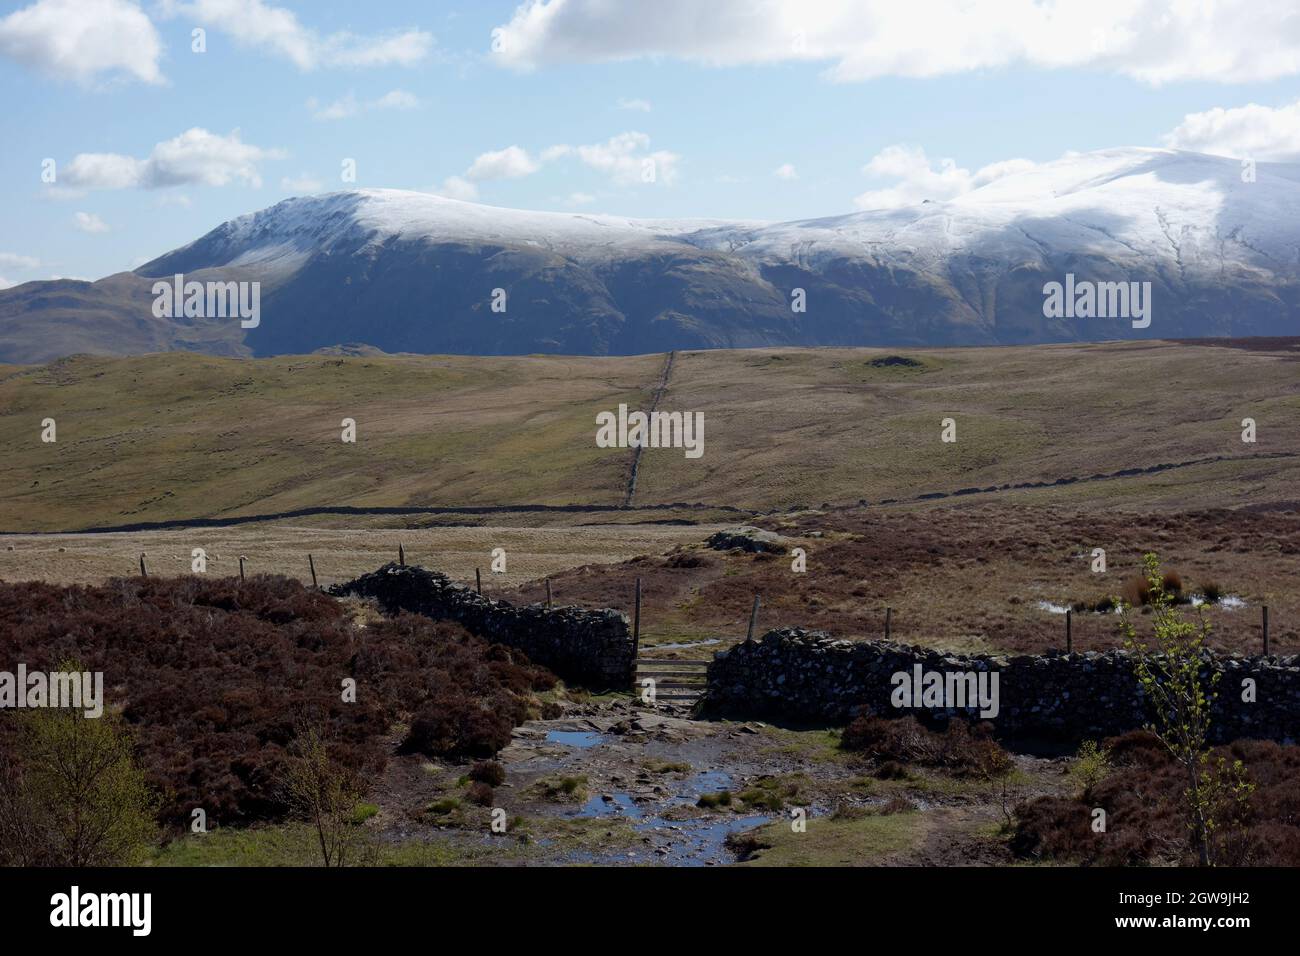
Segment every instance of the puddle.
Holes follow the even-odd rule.
[[[1190,599],[1191,606],[1198,607],[1205,605],[1216,607],[1227,610],[1238,610],[1247,607],[1245,600],[1237,596],[1231,595],[1222,597],[1216,602],[1207,602],[1202,595],[1193,595]]]
[[[731,774],[721,771],[702,771],[694,774],[685,781],[679,796],[690,799],[694,803],[703,793],[714,793],[731,789],[733,785]]]
[[[721,643],[720,639],[705,639],[703,640],[690,642],[661,644],[653,645],[653,648],[648,648],[656,651],[663,650],[667,650],[686,649],[705,646],[715,645]]]
[[[1071,610],[1071,606],[1042,600],[1035,603],[1039,609],[1052,614],[1063,615]],[[1086,613],[1093,613],[1102,614],[1106,613],[1121,614],[1121,609],[1117,606],[1110,611],[1094,610]],[[1075,612],[1076,615],[1083,612]]]
[[[709,818],[671,823],[655,821],[635,826],[636,831],[652,834],[663,839],[652,851],[657,862],[678,866],[701,866],[735,862],[734,856],[725,846],[725,841],[731,834],[754,828],[768,822],[771,818],[764,815],[747,815],[720,819]]]
[[[592,796],[576,814],[580,817],[593,817],[622,816],[630,819],[639,820],[643,818],[644,814],[642,810],[628,794],[620,792],[609,794]]]
[[[646,862],[679,866],[701,866],[734,863],[734,855],[724,846],[728,836],[769,822],[773,818],[767,815],[713,816],[682,820],[671,820],[659,815],[650,815],[626,793],[617,792],[612,794],[592,796],[575,815],[581,817],[621,817],[631,821],[634,831],[647,837],[647,842],[640,850],[618,853],[610,859],[620,862]],[[693,804],[698,795],[690,797],[685,792],[659,806],[665,807],[688,802]],[[582,862],[607,863],[611,861],[600,854],[583,855]]]
[[[731,789],[734,783],[731,775],[722,771],[701,771],[688,776],[673,795],[665,800],[639,804],[628,792],[613,792],[592,796],[574,815],[581,817],[621,817],[632,822],[633,829],[648,838],[647,844],[637,851],[619,853],[613,860],[684,866],[718,865],[734,862],[734,856],[725,846],[726,838],[734,833],[754,828],[773,819],[769,814],[713,815],[680,820],[666,818],[661,811],[684,805],[694,806],[702,794]],[[597,853],[584,858],[585,862],[610,862]]]
[[[605,736],[599,733],[588,731],[549,731],[546,735],[545,742],[583,749],[593,747],[605,741]]]

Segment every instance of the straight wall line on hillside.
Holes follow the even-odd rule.
[[[513,504],[490,506],[321,506],[264,514],[222,517],[190,518],[92,527],[72,530],[46,531],[0,530],[0,536],[43,536],[164,530],[194,527],[224,527],[268,521],[327,515],[391,515],[424,514],[483,515],[513,513],[613,513],[627,510],[627,505],[608,504],[573,505]],[[895,507],[950,499],[1003,494],[1007,492],[1040,490],[1072,485],[1143,477],[1172,470],[1211,464],[1298,459],[1300,452],[1262,452],[1236,456],[1217,456],[1122,469],[1113,472],[1064,477],[1053,480],[1009,483],[993,486],[964,488],[949,492],[932,492],[882,500],[830,505],[829,510],[846,510],[864,506],[877,507]],[[677,502],[638,505],[631,510],[717,512],[752,518],[779,513],[783,508],[744,508],[731,505]]]
[[[653,396],[649,411],[652,415],[656,411],[661,400],[667,389],[675,358],[675,351],[670,351],[667,356],[661,376]],[[637,445],[633,450],[628,485],[622,507],[631,507],[636,490],[643,445]]]

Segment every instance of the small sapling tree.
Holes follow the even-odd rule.
[[[1130,604],[1117,598],[1126,648],[1132,654],[1134,673],[1152,707],[1154,720],[1148,729],[1160,740],[1185,775],[1184,806],[1192,841],[1201,865],[1215,866],[1218,846],[1217,832],[1225,823],[1240,822],[1254,787],[1246,778],[1244,765],[1238,760],[1229,765],[1225,759],[1212,760],[1209,745],[1213,702],[1220,673],[1212,666],[1207,646],[1211,625],[1198,606],[1195,620],[1186,619],[1178,605],[1176,588],[1170,587],[1155,553],[1144,555],[1144,577],[1149,590],[1153,646],[1140,639]]]

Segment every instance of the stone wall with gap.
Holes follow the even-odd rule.
[[[842,725],[862,712],[891,718],[911,714],[923,720],[944,721],[958,715],[978,720],[977,707],[900,709],[891,703],[894,673],[912,673],[918,663],[924,671],[998,673],[998,715],[991,720],[999,736],[1056,740],[1069,743],[1115,735],[1144,726],[1150,719],[1148,703],[1133,670],[1132,657],[1124,651],[1012,656],[965,656],[891,642],[834,640],[827,633],[787,627],[716,653],[709,667],[705,705],[707,712],[736,717],[763,717]],[[1300,657],[1214,658],[1205,665],[1221,672],[1212,714],[1212,736],[1217,743],[1245,737],[1291,742],[1300,736]],[[1254,703],[1243,702],[1243,680],[1254,680]]]
[[[590,610],[572,606],[548,608],[542,604],[520,606],[483,597],[472,588],[452,582],[446,575],[416,566],[406,566],[390,563],[349,583],[328,589],[336,596],[354,595],[374,600],[386,614],[407,611],[439,620],[453,620],[481,638],[522,650],[533,662],[546,666],[565,681],[592,689],[631,688],[635,663],[632,631],[627,616],[613,609]]]

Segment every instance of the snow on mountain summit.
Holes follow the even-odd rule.
[[[42,287],[0,291],[0,346],[7,327],[13,343],[0,361],[30,361],[58,353],[69,340],[113,353],[195,348],[220,354],[287,355],[356,342],[391,353],[628,355],[703,348],[998,345],[1131,339],[1294,335],[1300,326],[1300,165],[1260,163],[1165,149],[1113,149],[1069,155],[1045,164],[1011,163],[1006,174],[960,196],[792,222],[628,218],[614,215],[501,209],[417,192],[370,188],[294,198],[230,221],[130,273],[99,280],[74,301]],[[157,318],[152,308],[154,279],[181,273],[205,280],[260,282],[262,321],[251,330],[216,317]],[[1130,315],[1116,291],[1113,310],[1045,310],[1045,290],[1072,275],[1083,284],[1143,289],[1143,316]],[[51,317],[49,336],[30,336],[34,316]],[[509,308],[494,309],[498,289],[508,293]]]
[[[163,259],[202,250],[206,266],[287,266],[299,264],[313,252],[326,252],[342,245],[381,243],[389,239],[531,246],[577,256],[597,256],[624,247],[676,242],[681,234],[725,224],[715,220],[646,220],[615,216],[522,210],[471,203],[427,193],[393,189],[368,188],[287,199],[268,208],[233,219]],[[154,262],[141,268],[141,274],[153,274]]]
[[[957,253],[1043,263],[1064,253],[1102,256],[1134,268],[1154,265],[1207,274],[1224,269],[1293,271],[1300,255],[1300,164],[1259,163],[1251,180],[1236,159],[1166,149],[1120,148],[1076,154],[1011,173],[956,198],[810,220],[780,223],[681,219],[638,219],[609,215],[519,210],[460,201],[426,193],[387,189],[361,189],[291,199],[230,221],[195,242],[141,268],[144,276],[175,267],[248,266],[290,274],[315,254],[346,248],[354,255],[391,240],[537,249],[585,262],[599,262],[634,252],[686,248],[720,252],[757,263],[795,260],[810,264],[863,256],[936,270]]]
[[[1062,255],[1102,256],[1132,268],[1171,265],[1180,272],[1214,273],[1225,268],[1294,270],[1300,241],[1300,164],[1258,163],[1251,181],[1239,160],[1174,150],[1127,148],[1075,154],[1003,177],[953,199],[921,203],[912,207],[871,210],[823,219],[775,225],[752,235],[747,254],[770,262],[799,253],[804,259],[864,255],[935,269],[958,253],[1041,263]]]

